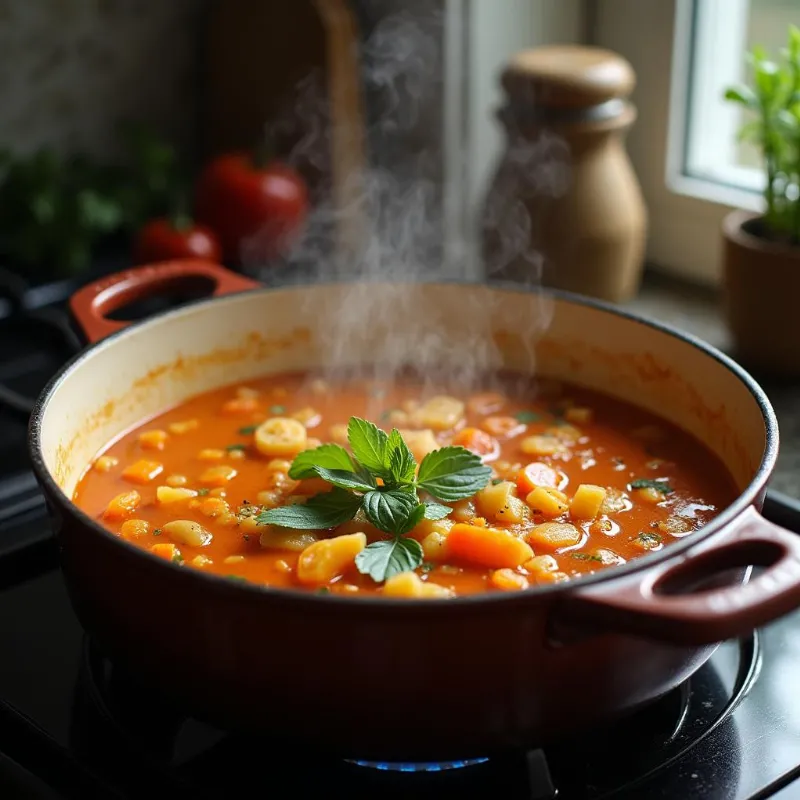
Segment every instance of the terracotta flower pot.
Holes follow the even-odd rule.
[[[800,290],[800,247],[768,240],[757,235],[760,215],[738,210],[728,215],[723,222],[724,250],[723,260],[724,276],[724,304],[727,321],[733,337],[737,358],[746,365],[761,372],[787,377],[800,377],[800,325],[798,321]]]

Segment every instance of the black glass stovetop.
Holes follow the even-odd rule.
[[[381,764],[343,761],[282,742],[279,720],[265,720],[263,737],[240,737],[185,718],[158,700],[158,693],[139,685],[111,663],[83,633],[71,609],[58,566],[43,503],[29,469],[26,445],[27,416],[32,398],[80,343],[64,311],[64,299],[75,287],[69,283],[32,290],[0,273],[0,799],[51,798],[240,797],[255,793],[276,799],[333,796],[397,798],[489,797],[588,800],[607,798],[743,800],[762,797],[800,798],[800,611],[741,640],[723,644],[708,663],[681,687],[631,717],[541,750],[445,764]],[[772,520],[800,533],[800,502],[772,492],[764,511]]]

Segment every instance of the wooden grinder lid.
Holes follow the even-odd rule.
[[[596,47],[569,45],[554,45],[522,51],[514,56],[502,74],[501,82],[512,102],[529,103],[555,108],[572,109],[598,105],[614,99],[628,97],[635,85],[635,73],[629,62],[614,52]]]

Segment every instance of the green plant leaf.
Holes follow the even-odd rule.
[[[376,488],[376,483],[369,474],[363,475],[347,470],[333,469],[328,469],[318,466],[314,469],[318,476],[337,487],[344,489],[353,491],[368,492]]]
[[[453,511],[451,507],[434,502],[424,503],[424,518],[432,521],[436,521],[445,518]]]
[[[395,575],[413,570],[422,564],[423,558],[422,546],[416,540],[407,538],[393,538],[395,539],[375,542],[369,545],[356,556],[355,563],[359,572],[368,575],[375,581],[380,583]]]
[[[737,103],[749,109],[754,110],[758,108],[758,99],[752,89],[742,84],[741,86],[731,87],[726,90],[724,96],[726,100]]]
[[[416,468],[416,460],[397,429],[393,429],[389,435],[387,443],[387,451],[389,471],[392,480],[396,483],[404,483],[414,480]]]
[[[360,507],[362,500],[360,496],[354,495],[342,489],[336,488],[329,492],[316,495],[304,504],[282,506],[261,512],[256,519],[259,525],[271,524],[282,527],[315,530],[322,530],[334,527],[352,519]]]
[[[316,477],[316,467],[322,467],[328,469],[354,471],[354,465],[350,456],[344,448],[337,444],[324,444],[316,448],[299,453],[294,459],[289,471],[289,477],[298,480]]]
[[[387,455],[388,437],[386,433],[369,421],[356,417],[351,417],[348,426],[348,440],[354,456],[366,468],[377,475],[384,476],[388,474],[389,470]]]
[[[479,456],[461,447],[450,446],[431,452],[423,459],[418,472],[417,485],[435,498],[447,502],[470,497],[487,485],[491,476],[491,469],[483,464]]]
[[[394,534],[399,534],[418,505],[418,500],[414,494],[400,490],[392,490],[384,491],[376,490],[367,493],[363,499],[363,511],[368,520],[379,529]]]
[[[668,481],[661,479],[636,479],[630,483],[631,489],[652,488],[665,495],[671,494],[673,490]]]

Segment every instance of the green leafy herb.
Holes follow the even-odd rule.
[[[636,489],[651,488],[665,495],[671,494],[673,490],[668,481],[661,479],[649,479],[641,478],[633,481],[630,484],[631,489]]]
[[[184,559],[180,551],[176,550],[175,551],[171,559],[173,563],[183,563]]]
[[[330,594],[330,589],[327,587],[320,587],[316,590],[316,594],[321,595],[326,595]]]
[[[421,570],[426,573],[432,572],[436,567],[435,563],[429,562],[423,562],[420,567]]]
[[[246,436],[254,434],[258,426],[254,425],[246,426],[238,429],[238,434]]]
[[[464,448],[450,446],[428,453],[420,465],[417,481],[420,488],[428,492],[437,499],[449,502],[471,497],[488,483],[492,470],[483,464],[480,457]]]
[[[502,478],[495,478],[491,480],[492,485],[497,485],[504,482]]]
[[[247,579],[245,577],[237,575],[229,575],[225,577],[229,580],[237,582],[242,582],[246,583]]]
[[[579,560],[586,561],[593,561],[602,563],[603,561],[602,557],[594,554],[582,553],[579,552],[571,554],[572,558]]]
[[[197,490],[198,495],[200,496],[204,496],[208,495],[210,490],[207,488],[201,488]]]
[[[229,452],[238,451],[246,451],[246,445],[239,443],[227,445],[225,449]]]
[[[487,485],[491,472],[477,455],[461,447],[446,447],[428,454],[417,469],[416,459],[396,428],[388,434],[367,420],[352,417],[347,428],[352,457],[341,445],[329,444],[298,454],[288,473],[294,480],[320,476],[334,487],[331,491],[317,495],[304,504],[283,506],[258,513],[257,523],[302,529],[329,529],[349,520],[359,513],[374,526],[390,535],[390,539],[372,543],[356,559],[357,569],[379,582],[399,573],[419,566],[422,562],[422,548],[416,540],[405,538],[423,519],[439,520],[451,513],[453,509],[437,501],[452,501],[470,497]],[[418,491],[424,491],[434,500],[421,503]]]
[[[276,415],[280,415],[286,413],[286,407],[282,405],[272,405],[269,409],[269,413]]]
[[[336,488],[332,491],[316,495],[303,504],[282,506],[261,512],[256,518],[258,524],[270,524],[299,529],[322,530],[334,527],[352,519],[361,506],[362,498],[340,488]]]
[[[402,537],[395,537],[394,539],[375,542],[369,545],[356,556],[355,562],[359,571],[372,577],[376,582],[380,582],[393,575],[412,570],[421,564],[423,553],[420,543],[413,539]]]
[[[153,530],[152,535],[154,536],[158,536],[162,535],[162,530],[159,528],[157,528]]]
[[[318,467],[332,470],[343,470],[352,472],[355,468],[350,456],[344,448],[336,444],[324,444],[314,449],[303,451],[295,457],[288,474],[292,479],[299,480],[316,477]]]
[[[646,549],[655,549],[661,544],[662,538],[659,534],[652,532],[645,532],[640,533],[635,537],[635,541],[639,541]]]
[[[521,423],[528,424],[534,422],[540,421],[540,416],[534,412],[530,411],[521,411],[515,414],[515,418]]]

